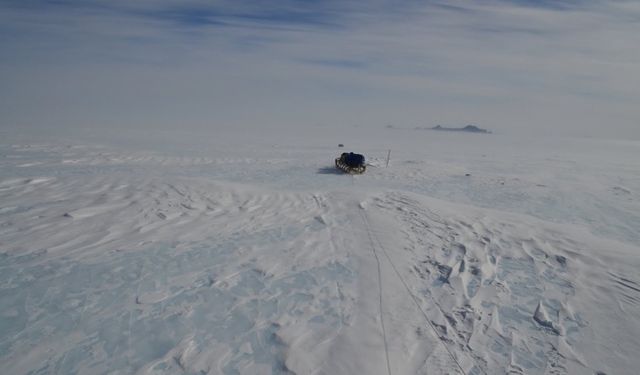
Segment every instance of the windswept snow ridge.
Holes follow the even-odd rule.
[[[640,178],[627,163],[605,173],[620,175],[606,187],[600,167],[577,162],[575,175],[564,175],[564,162],[540,162],[526,178],[495,159],[467,164],[450,156],[420,159],[420,149],[396,156],[390,168],[383,168],[373,149],[366,175],[352,176],[331,173],[318,155],[326,155],[329,164],[336,150],[323,148],[266,148],[200,155],[174,155],[143,151],[129,152],[91,145],[17,144],[0,146],[0,374],[78,373],[195,374],[635,374],[640,363],[636,353],[640,350],[640,251],[631,228],[640,221],[637,208]],[[575,206],[575,216],[567,214],[576,201],[567,192],[593,174],[591,186],[575,195],[596,197],[594,205]]]

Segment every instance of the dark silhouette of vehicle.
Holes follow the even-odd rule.
[[[335,159],[336,167],[346,173],[351,174],[360,174],[364,173],[366,169],[365,158],[363,155],[351,152],[347,153],[342,153],[340,157]]]

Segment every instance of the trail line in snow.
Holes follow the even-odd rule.
[[[385,327],[384,323],[383,310],[382,284],[381,271],[381,266],[380,261],[375,248],[375,245],[369,225],[365,215],[367,215],[361,211],[361,215],[365,224],[367,232],[371,245],[371,249],[377,263],[378,284],[379,304],[379,312],[384,344],[386,361],[387,367],[388,375],[391,375],[388,346]]]
[[[461,372],[462,374],[466,374],[466,373],[459,362],[448,347],[444,342],[433,325],[427,314],[424,310],[404,279],[401,275],[385,248],[372,230],[366,212],[361,209],[361,214],[369,237],[372,242],[374,237],[376,243],[377,241],[378,246],[383,252],[395,273],[401,282],[415,304],[421,312],[430,327],[453,361]],[[375,251],[375,244],[372,248],[378,262],[378,269],[380,273],[380,264]],[[478,368],[486,375],[486,373],[480,366],[475,366]],[[475,359],[471,358],[475,361]]]

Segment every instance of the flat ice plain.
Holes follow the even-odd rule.
[[[584,139],[519,138],[502,135],[451,134],[397,129],[327,131],[317,128],[300,135],[284,131],[221,131],[210,137],[192,137],[187,132],[129,133],[106,137],[45,137],[3,131],[0,143],[0,374],[617,374],[638,374],[640,357],[640,142]],[[363,152],[371,165],[363,176],[337,174],[332,160],[343,151]],[[392,150],[390,166],[385,167],[388,148]]]

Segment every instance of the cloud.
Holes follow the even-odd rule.
[[[472,122],[507,132],[523,131],[560,134],[640,136],[636,104],[640,99],[640,53],[637,48],[640,31],[640,5],[631,1],[543,1],[523,0],[366,2],[282,0],[268,3],[259,1],[148,0],[136,1],[26,1],[8,1],[0,5],[0,76],[6,84],[0,90],[2,126],[15,123],[89,124],[173,125],[177,122],[209,126],[249,124],[364,123],[377,126],[391,122],[417,125]]]

